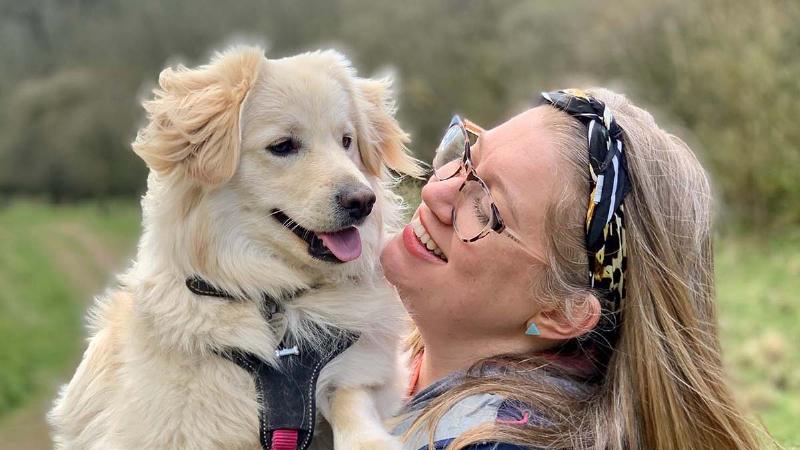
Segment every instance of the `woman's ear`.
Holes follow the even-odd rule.
[[[376,80],[372,79],[356,78],[354,82],[357,100],[361,112],[363,125],[359,131],[358,142],[362,161],[369,172],[376,176],[380,176],[383,164],[396,172],[417,177],[423,175],[423,170],[419,161],[408,152],[406,145],[410,140],[408,134],[403,131],[394,116],[396,110],[390,87],[392,82],[387,78]]]
[[[149,123],[140,130],[132,146],[135,153],[141,157],[151,170],[160,173],[168,173],[181,167],[188,177],[199,183],[212,186],[228,182],[235,172],[239,161],[241,138],[240,114],[242,105],[257,77],[259,68],[264,58],[263,49],[251,47],[236,47],[216,56],[210,64],[192,69],[180,66],[163,70],[159,77],[159,88],[154,89],[154,98],[143,103]]]
[[[526,325],[526,330],[533,324],[538,328],[539,334],[542,338],[557,340],[561,340],[575,338],[586,334],[595,328],[600,318],[601,308],[599,300],[593,294],[587,294],[583,297],[568,303],[566,309],[556,308],[546,308],[541,310],[534,316],[529,319]]]

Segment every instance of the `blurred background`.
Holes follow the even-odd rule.
[[[413,152],[427,160],[452,113],[456,111],[489,128],[528,105],[540,90],[573,86],[602,85],[623,92],[655,115],[660,125],[688,140],[711,174],[717,194],[716,261],[720,323],[728,373],[740,399],[786,448],[800,447],[800,305],[796,300],[800,287],[800,51],[800,1],[626,0],[497,1],[459,0],[421,2],[333,0],[240,1],[0,0],[0,295],[0,450],[50,448],[43,416],[59,385],[69,378],[85,346],[84,312],[92,299],[130,262],[140,229],[139,196],[144,192],[146,169],[128,146],[144,118],[139,102],[154,85],[161,67],[178,62],[204,64],[213,51],[235,41],[265,44],[270,58],[332,46],[346,53],[363,76],[392,73],[396,80],[400,122],[413,135]],[[417,185],[403,186],[413,204]]]

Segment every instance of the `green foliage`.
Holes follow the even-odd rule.
[[[743,219],[745,224],[758,227],[800,223],[800,129],[795,122],[800,110],[796,99],[800,97],[800,33],[797,24],[800,19],[800,3],[791,1],[765,0],[758,2],[733,2],[725,0],[706,0],[694,2],[664,0],[655,9],[646,2],[627,0],[618,5],[638,20],[626,25],[627,15],[608,14],[602,21],[608,28],[620,30],[617,35],[605,36],[603,43],[610,46],[619,41],[636,43],[617,47],[609,56],[602,72],[609,77],[617,77],[632,90],[633,96],[653,105],[656,111],[685,129],[693,140],[714,180],[729,217]]]
[[[136,101],[156,82],[158,69],[178,58],[191,64],[205,61],[210,50],[238,40],[268,42],[271,57],[332,45],[345,51],[365,76],[390,66],[400,82],[400,118],[414,136],[413,150],[422,158],[428,158],[451,113],[460,112],[487,126],[498,124],[516,110],[529,106],[538,90],[578,85],[604,85],[620,90],[654,111],[660,122],[690,141],[706,163],[719,191],[724,220],[751,226],[780,228],[800,223],[800,128],[793,123],[800,114],[800,60],[796,56],[800,50],[800,4],[794,1],[735,2],[728,0],[622,0],[612,5],[588,0],[538,1],[510,0],[474,0],[423,2],[336,0],[243,0],[230,5],[210,0],[63,2],[0,0],[0,59],[5,70],[0,85],[0,193],[44,193],[54,200],[139,193],[143,190],[145,168],[128,147],[144,114]]]
[[[0,178],[3,188],[21,193],[45,193],[56,202],[69,198],[102,197],[131,193],[132,188],[140,186],[146,175],[144,169],[131,152],[120,151],[126,143],[122,138],[127,132],[128,126],[124,122],[135,123],[135,116],[130,109],[120,111],[114,96],[124,94],[116,91],[117,87],[109,87],[109,91],[97,90],[96,86],[105,81],[91,70],[73,69],[60,71],[51,76],[20,82],[8,103],[4,152],[0,154]]]

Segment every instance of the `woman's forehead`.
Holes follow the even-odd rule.
[[[487,177],[503,175],[511,169],[516,168],[520,170],[511,170],[511,173],[525,176],[539,172],[538,168],[554,169],[555,159],[555,154],[552,143],[552,134],[545,128],[544,112],[543,108],[533,108],[515,116],[502,124],[482,134],[476,145],[478,165],[486,165],[485,169],[497,169],[498,173],[493,170],[488,170]]]
[[[493,148],[508,146],[524,146],[532,142],[540,141],[546,131],[543,127],[546,110],[541,107],[537,107],[525,111],[515,116],[503,123],[485,132],[485,140],[491,141],[489,146]]]
[[[487,183],[493,191],[493,195],[506,197],[506,206],[516,208],[515,216],[521,216],[521,220],[529,220],[531,211],[542,211],[557,180],[557,156],[552,145],[551,133],[545,128],[544,111],[540,108],[533,108],[515,116],[502,124],[484,133],[477,143],[479,157],[476,162],[479,174]],[[495,187],[499,188],[496,194]]]

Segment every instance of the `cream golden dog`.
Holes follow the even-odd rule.
[[[139,132],[132,148],[149,166],[148,190],[142,201],[144,230],[133,265],[118,278],[120,285],[98,299],[90,317],[92,336],[84,356],[70,383],[63,388],[49,416],[57,448],[111,450],[174,449],[259,449],[259,402],[253,376],[218,353],[232,349],[251,353],[266,361],[276,361],[275,350],[285,331],[311,346],[325,345],[326,330],[344,329],[360,332],[360,339],[323,369],[317,386],[318,409],[331,425],[336,449],[399,448],[380,422],[398,406],[404,377],[398,363],[399,340],[405,320],[401,305],[379,271],[379,254],[386,226],[399,220],[399,199],[388,189],[388,170],[418,174],[417,162],[404,150],[407,137],[395,120],[387,82],[356,77],[348,61],[335,51],[314,52],[277,60],[266,59],[261,48],[237,47],[216,56],[209,65],[191,69],[182,66],[163,70],[153,99],[144,103],[149,122]],[[195,275],[238,297],[239,301],[194,294],[184,282]],[[281,302],[281,311],[268,320],[262,294],[284,299],[288,291],[303,293]]]

